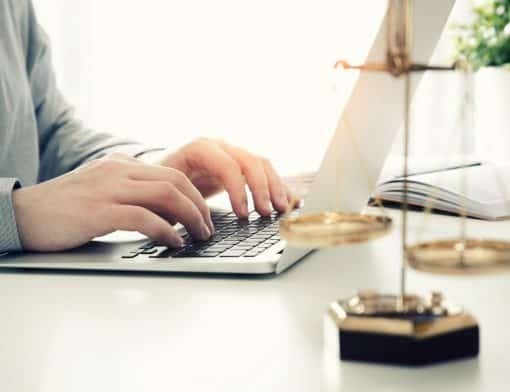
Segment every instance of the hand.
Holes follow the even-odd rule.
[[[201,138],[187,145],[175,152],[169,152],[153,155],[149,153],[140,159],[156,163],[179,170],[185,174],[205,198],[224,190],[228,192],[234,212],[240,217],[248,217],[248,206],[245,185],[247,184],[251,191],[256,209],[261,215],[269,215],[274,208],[282,213],[288,209],[290,204],[295,204],[295,198],[275,171],[268,160],[254,155],[244,150],[232,146],[224,142]]]
[[[22,244],[25,250],[42,251],[57,251],[79,246],[96,237],[118,230],[138,231],[157,241],[176,247],[182,246],[183,241],[171,224],[181,222],[193,236],[202,240],[209,238],[214,229],[212,223],[209,210],[201,194],[183,173],[175,169],[143,163],[136,159],[117,154],[108,157],[88,163],[78,169],[56,179],[30,187],[18,189],[13,192],[13,203]]]

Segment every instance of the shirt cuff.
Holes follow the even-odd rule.
[[[161,148],[147,148],[133,155],[133,157],[138,158],[142,156],[147,153],[162,152],[163,152],[167,149]]]
[[[101,158],[111,153],[123,153],[132,157],[137,158],[141,156],[146,153],[156,151],[160,151],[165,150],[162,148],[150,147],[138,144],[127,144],[123,145],[120,145],[109,147],[105,149],[101,150],[101,152],[86,160],[91,160]]]
[[[15,251],[21,251],[22,247],[16,222],[12,198],[12,191],[20,186],[20,182],[16,179],[12,178],[0,178],[0,253]]]

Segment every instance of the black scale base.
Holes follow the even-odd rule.
[[[428,365],[448,361],[474,357],[479,354],[479,326],[472,327],[426,338],[419,338],[404,336],[339,330],[340,360],[367,362],[396,365],[413,366]]]

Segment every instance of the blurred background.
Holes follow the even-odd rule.
[[[383,0],[350,1],[346,0],[215,0],[143,0],[34,0],[40,22],[52,39],[55,68],[60,87],[87,126],[128,136],[148,144],[177,147],[199,136],[225,139],[271,158],[280,169],[286,172],[314,169],[319,162],[338,117],[342,102],[348,95],[354,78],[339,83],[332,66],[338,58],[346,58],[353,62],[362,61],[378,28],[386,6]],[[443,120],[455,116],[442,105],[458,94],[458,88],[443,77],[426,76],[415,115],[419,124],[413,139],[412,154],[416,156],[448,155],[450,151],[444,137]],[[462,21],[469,17],[470,0],[458,0],[451,20]],[[441,42],[435,55],[437,61],[450,62],[451,39],[447,36]],[[396,145],[393,154],[400,153]],[[468,135],[467,150],[471,149]]]

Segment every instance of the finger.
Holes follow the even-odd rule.
[[[246,182],[240,167],[237,162],[215,143],[203,143],[195,147],[192,158],[195,166],[207,171],[213,176],[219,179],[224,186],[229,196],[235,213],[240,217],[244,218],[248,216],[248,206],[246,192],[245,188]]]
[[[288,204],[289,202],[288,210],[290,210],[301,207],[303,202],[302,198],[298,197],[296,193],[291,190],[287,185],[285,185],[287,196]]]
[[[174,219],[184,225],[191,235],[201,240],[206,240],[211,236],[211,232],[201,213],[195,204],[175,186],[169,182],[159,181],[138,181],[130,180],[119,190],[116,198],[117,202],[124,204],[141,206],[155,213],[168,220]]]
[[[304,202],[302,198],[298,197],[295,193],[290,192],[287,197],[288,201],[288,207],[286,211],[284,212],[288,213],[295,209],[298,209],[302,207]]]
[[[112,231],[116,230],[137,231],[156,241],[175,247],[179,247],[183,246],[184,242],[182,238],[172,226],[162,218],[150,211],[139,206],[131,206],[126,205],[122,206],[116,206],[111,209],[111,217]]]
[[[289,208],[289,190],[283,182],[280,176],[277,174],[272,165],[268,160],[262,158],[262,162],[268,179],[269,189],[273,206],[280,212],[286,212]]]
[[[185,174],[177,170],[157,165],[143,164],[138,163],[137,165],[133,165],[130,167],[129,176],[131,179],[145,181],[165,181],[171,183],[188,198],[193,202],[200,212],[208,227],[210,232],[214,234],[214,226],[211,219],[210,210],[205,200],[199,191],[187,177]]]
[[[266,172],[261,160],[257,157],[241,149],[233,147],[222,142],[221,146],[227,153],[235,159],[240,166],[252,193],[256,210],[262,215],[270,215],[272,211],[271,198]]]

